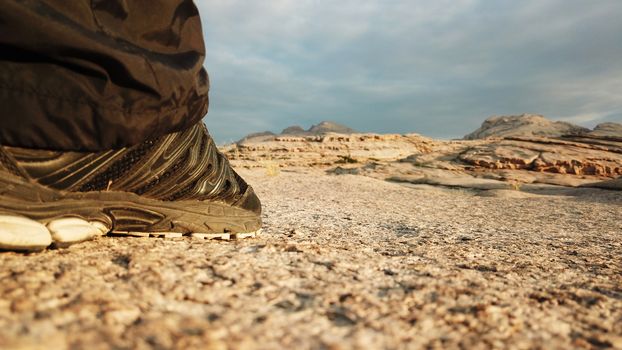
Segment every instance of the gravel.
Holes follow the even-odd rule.
[[[440,188],[424,185],[408,186],[355,175],[328,175],[317,169],[288,169],[277,172],[259,169],[242,171],[264,202],[264,232],[259,238],[236,241],[207,241],[184,238],[175,239],[103,237],[73,247],[32,254],[0,253],[0,348],[170,349],[285,348],[291,349],[404,348],[622,348],[622,192],[593,189],[549,195],[514,196],[497,192],[491,197],[476,191]]]

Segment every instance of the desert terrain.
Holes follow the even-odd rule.
[[[294,127],[281,134],[260,133],[221,148],[241,175],[254,187],[264,205],[264,231],[259,237],[233,241],[208,241],[185,238],[168,239],[107,236],[70,247],[29,254],[0,252],[0,348],[23,349],[351,349],[485,348],[622,349],[622,155],[622,126],[611,122],[591,130],[530,115],[491,118],[463,140],[436,140],[415,134],[385,135],[361,133],[326,122],[308,130]]]

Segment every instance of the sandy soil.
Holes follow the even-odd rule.
[[[355,175],[329,176],[318,170],[282,171],[276,176],[268,176],[264,170],[242,171],[262,198],[265,208],[265,232],[260,238],[231,242],[105,237],[66,249],[27,255],[12,253],[0,253],[0,348],[83,348],[87,349],[172,348],[249,348],[330,349],[353,348],[622,348],[622,192],[591,189],[543,196],[499,191],[484,193],[424,186],[407,186]]]

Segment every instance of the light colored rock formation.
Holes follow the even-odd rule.
[[[583,134],[589,132],[588,129],[565,122],[559,121],[551,121],[545,118],[541,115],[533,114],[523,114],[516,116],[494,116],[487,119],[480,128],[463,138],[469,140],[491,138],[518,137],[559,137],[565,135]]]
[[[425,173],[428,179],[412,181],[414,183],[433,183],[451,186],[458,174],[464,187],[482,188],[478,185],[468,186],[476,183],[467,177],[483,178],[504,181],[518,187],[522,184],[540,183],[572,187],[586,186],[622,175],[622,151],[613,146],[552,139],[529,139],[460,141],[449,144],[441,144],[428,153],[414,154],[401,161],[414,165],[409,170],[389,164],[382,171],[389,177],[393,174],[415,177]],[[431,173],[430,169],[446,171]],[[592,138],[580,140],[591,142]]]
[[[396,134],[344,134],[330,133],[318,135],[278,135],[265,138],[251,138],[237,144],[222,148],[234,165],[246,167],[333,167],[333,173],[359,174],[379,178],[455,187],[486,188],[494,181],[506,182],[494,188],[505,188],[523,184],[540,183],[573,187],[584,186],[622,176],[622,134],[619,139],[615,137],[615,126],[603,125],[598,130],[607,130],[607,136],[599,136],[595,134],[571,135],[556,138],[531,136],[444,141],[435,140],[415,134],[400,135]],[[516,126],[518,133],[503,129],[506,135],[537,134],[532,128],[543,124],[545,132],[560,134],[581,129],[567,127],[566,123],[551,122],[539,116],[510,117],[507,121],[491,120],[484,123],[492,125],[481,133],[495,129],[495,136],[503,127]]]
[[[594,136],[607,137],[611,137],[622,138],[622,124],[618,123],[610,122],[602,123],[597,125],[593,130],[588,133],[588,135]]]
[[[314,135],[329,133],[334,133],[349,134],[356,133],[355,130],[343,125],[334,122],[328,121],[323,121],[316,125],[314,125],[307,131],[311,134],[316,134]]]
[[[263,166],[267,162],[273,162],[281,166],[326,166],[343,163],[354,163],[372,161],[393,161],[401,159],[415,153],[429,152],[436,141],[414,134],[403,135],[393,134],[380,135],[376,134],[341,134],[330,133],[316,136],[299,136],[287,135],[277,136],[267,140],[248,140],[236,144],[224,146],[221,149],[234,164],[247,167]]]
[[[588,143],[570,142],[561,140],[541,139],[514,139],[489,142],[474,146],[469,148],[458,156],[459,160],[477,167],[489,169],[506,169],[517,170],[524,169],[539,172],[546,172],[579,175],[594,175],[608,177],[615,177],[622,174],[622,152],[618,153],[614,149]]]

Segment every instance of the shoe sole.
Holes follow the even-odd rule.
[[[166,202],[143,197],[133,193],[113,191],[89,192],[72,192],[55,190],[30,182],[6,172],[0,172],[0,214],[26,217],[45,225],[63,218],[78,218],[90,223],[98,223],[101,231],[105,226],[111,234],[131,236],[150,236],[167,238],[189,236],[199,239],[234,239],[254,236],[261,230],[261,219],[258,214],[220,202],[182,201]]]

